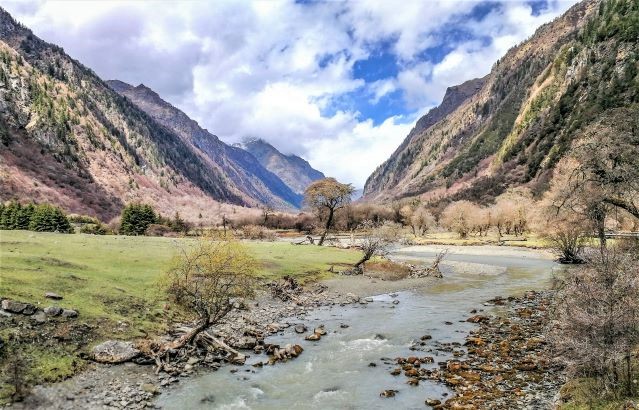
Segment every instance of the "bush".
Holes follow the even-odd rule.
[[[173,233],[173,231],[169,226],[161,224],[151,224],[147,227],[146,234],[146,235],[151,236],[167,236]]]
[[[559,290],[555,300],[555,318],[549,339],[553,342],[558,352],[565,361],[572,376],[585,377],[594,380],[592,397],[601,397],[607,395],[634,397],[637,374],[632,362],[635,349],[639,341],[639,329],[637,325],[639,314],[639,259],[636,254],[625,252],[614,248],[594,251],[586,255],[587,264],[578,269],[566,270],[565,276],[559,282]]]
[[[85,224],[97,224],[101,222],[96,218],[86,215],[82,215],[72,214],[67,216],[70,223]]]
[[[275,240],[275,234],[273,231],[266,228],[262,226],[254,225],[247,225],[242,228],[242,236],[244,239],[263,240],[268,240],[270,241]]]
[[[137,203],[139,204],[128,204],[123,210],[121,216],[120,234],[129,235],[144,235],[149,226],[157,221],[157,216],[151,205]]]
[[[476,205],[468,201],[464,200],[452,203],[446,207],[441,216],[441,222],[443,226],[451,231],[456,232],[462,239],[467,237],[471,230],[472,226],[471,218],[476,215],[476,213],[479,207]]]
[[[102,223],[98,222],[99,223],[87,223],[83,225],[80,229],[80,233],[98,235],[104,235],[108,233],[107,229]]]

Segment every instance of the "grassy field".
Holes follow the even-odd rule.
[[[163,298],[159,288],[159,280],[175,254],[193,243],[194,239],[150,237],[102,236],[74,234],[37,233],[26,231],[0,231],[0,296],[38,304],[42,307],[55,303],[44,298],[44,293],[49,291],[58,293],[65,298],[57,304],[63,307],[75,308],[79,311],[82,319],[92,321],[109,320],[112,324],[123,321],[122,336],[135,336],[156,330],[159,325],[156,317],[161,314]],[[249,251],[258,261],[260,266],[259,275],[264,278],[277,278],[289,274],[303,281],[327,276],[330,265],[353,263],[358,259],[359,252],[331,248],[307,246],[295,246],[285,242],[246,242]]]
[[[79,310],[79,318],[70,321],[54,320],[42,326],[28,326],[29,330],[0,319],[0,338],[6,341],[17,335],[22,341],[22,356],[27,358],[26,377],[30,384],[55,381],[67,377],[84,368],[86,362],[78,357],[78,353],[87,350],[94,344],[107,339],[129,339],[163,333],[167,320],[173,313],[164,309],[165,301],[160,285],[160,280],[175,254],[195,243],[195,239],[148,237],[102,236],[75,234],[39,233],[27,231],[0,231],[0,297],[37,304],[41,308],[52,305]],[[285,242],[247,242],[246,246],[260,266],[258,275],[264,279],[273,279],[288,275],[294,276],[301,281],[314,280],[331,275],[327,270],[333,265],[352,264],[360,257],[359,252],[325,247],[295,246]],[[13,391],[0,374],[0,406]],[[52,301],[44,297],[45,292],[54,292],[64,296],[62,301]],[[25,316],[22,321],[30,322]]]

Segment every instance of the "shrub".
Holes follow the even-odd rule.
[[[441,222],[444,227],[458,234],[462,239],[467,237],[472,227],[471,219],[479,207],[476,205],[468,201],[464,200],[452,203],[446,207],[441,216]]]
[[[242,228],[242,237],[245,239],[264,240],[268,240],[270,241],[275,240],[275,234],[273,231],[266,228],[262,226],[254,225],[247,225]]]
[[[80,233],[98,235],[104,235],[108,233],[107,229],[102,223],[98,222],[99,223],[87,223],[83,225],[80,229]]]

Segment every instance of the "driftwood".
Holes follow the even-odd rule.
[[[233,364],[244,364],[247,356],[234,349],[229,346],[222,341],[216,338],[206,331],[202,331],[204,332],[199,333],[195,339],[195,342],[199,345],[208,349],[209,350],[221,350],[226,352],[229,356],[229,362]]]
[[[313,237],[309,235],[307,235],[305,239],[301,241],[297,242],[292,242],[293,245],[302,245],[307,244],[314,245],[315,243],[315,241]]]
[[[273,297],[281,300],[285,302],[291,300],[295,302],[300,302],[299,298],[302,294],[303,290],[302,286],[293,278],[289,276],[284,276],[280,281],[271,282],[266,285],[270,290]]]
[[[411,272],[408,277],[414,278],[431,277],[442,278],[443,276],[439,267],[440,264],[448,252],[448,250],[446,249],[438,253],[430,267],[425,268],[421,267],[417,267],[413,265],[409,265]]]

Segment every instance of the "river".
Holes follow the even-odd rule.
[[[405,384],[405,378],[390,375],[390,370],[397,367],[392,359],[401,356],[434,356],[436,363],[451,358],[451,353],[437,350],[438,343],[464,343],[464,337],[475,325],[465,321],[472,309],[483,309],[490,314],[494,308],[483,303],[490,299],[548,287],[552,272],[558,266],[546,257],[528,250],[515,250],[496,255],[487,248],[469,248],[462,251],[449,253],[445,260],[452,264],[480,264],[494,267],[495,274],[477,274],[464,270],[444,269],[445,277],[424,288],[375,296],[373,303],[321,308],[315,311],[304,320],[309,328],[323,323],[329,333],[317,342],[307,342],[291,328],[267,339],[268,343],[298,343],[305,349],[300,358],[257,369],[249,365],[265,357],[254,355],[243,367],[224,367],[218,371],[191,378],[163,394],[157,404],[167,409],[421,409],[426,398],[444,399],[449,390],[440,384],[426,381],[415,387]],[[435,253],[429,248],[412,247],[398,250],[391,255],[397,259],[416,261],[431,261]],[[410,345],[424,335],[431,335],[425,351],[410,351]],[[400,391],[392,398],[382,398],[378,395],[387,388]]]

